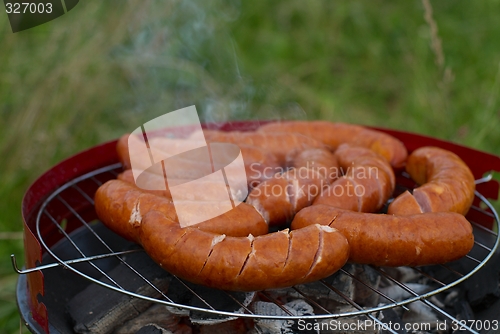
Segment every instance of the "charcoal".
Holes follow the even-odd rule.
[[[193,324],[204,325],[211,325],[218,324],[230,321],[236,319],[236,318],[237,317],[218,314],[204,312],[198,311],[190,311],[190,315],[189,317],[191,321]]]
[[[316,330],[307,330],[306,323],[310,323],[314,324],[315,320],[298,320],[262,319],[255,319],[255,329],[258,334],[292,334],[298,332],[316,334],[320,332]],[[283,305],[283,307],[289,312],[286,312],[277,305],[273,303],[258,301],[253,303],[254,313],[272,316],[286,316],[290,315],[297,316],[305,316],[314,315],[312,306],[307,303],[303,300],[297,299]]]
[[[498,252],[493,258],[484,265],[479,271],[464,282],[463,285],[467,292],[467,299],[472,307],[478,309],[478,310],[487,308],[497,300],[500,298],[500,287],[499,283],[500,271],[500,257]]]
[[[240,318],[233,320],[222,323],[211,325],[206,325],[200,326],[199,331],[200,334],[211,334],[215,333],[220,334],[246,334],[251,326],[251,320],[247,320]]]
[[[423,277],[419,272],[412,268],[408,267],[384,267],[383,270],[385,272],[391,277],[402,283],[423,283],[418,281]],[[383,285],[392,285],[395,284],[386,278],[382,279]]]
[[[476,319],[475,318],[474,313],[467,301],[463,300],[459,301],[455,305],[456,318],[459,320],[463,320],[467,321]]]
[[[463,294],[460,289],[456,288],[451,288],[445,291],[447,293],[444,299],[444,304],[449,307],[449,306],[453,307],[458,299],[462,298],[464,298],[460,296]]]
[[[383,323],[387,325],[387,327],[392,329],[399,333],[403,334],[408,332],[405,329],[404,324],[401,318],[397,312],[392,308],[393,309],[389,309],[381,310],[378,315],[377,318],[379,320]],[[386,329],[382,329],[380,332],[384,334],[390,332]],[[380,325],[381,327],[384,325]]]
[[[377,305],[379,300],[379,295],[372,290],[372,289],[378,289],[380,284],[381,278],[379,274],[371,267],[362,265],[353,265],[353,275],[357,278],[353,280],[354,286],[354,301],[358,304],[362,306],[369,307],[373,307]]]
[[[500,299],[500,287],[499,283],[500,273],[500,252],[496,252],[492,257],[481,269],[458,286],[467,292],[466,295],[467,300],[474,311],[481,311],[486,309]],[[457,279],[457,275],[444,267],[440,266],[430,266],[423,269],[432,276],[441,281],[447,283],[451,282]],[[476,262],[464,259],[447,264],[447,266],[456,271],[464,274],[470,272],[477,266]],[[490,247],[494,244],[495,237],[488,233],[480,229],[474,229],[474,235],[475,241]],[[475,246],[468,255],[478,259],[483,259],[488,252],[482,248]]]
[[[340,303],[346,304],[348,303],[344,297],[348,298],[349,300],[353,300],[354,296],[354,283],[352,277],[340,271],[333,275],[323,280],[328,284],[326,285],[335,287],[343,296],[340,295],[335,292],[328,289],[326,295],[328,299],[333,300]],[[353,275],[355,270],[355,265],[348,264],[344,266],[343,270],[347,271]]]
[[[442,301],[440,296],[439,296],[434,295],[427,299],[436,306],[441,309],[444,309],[446,305],[445,306],[444,301]]]
[[[488,326],[494,320],[500,320],[499,314],[500,306],[500,299],[493,304],[489,307],[483,310],[474,312],[475,318],[477,320],[481,320],[485,324],[489,322]],[[492,331],[486,331],[486,333],[495,333]],[[487,326],[486,324],[485,327]]]
[[[401,301],[414,296],[412,294],[401,287],[397,285],[393,285],[378,289],[382,293],[389,298],[396,301]],[[423,284],[415,283],[405,283],[406,287],[407,287],[414,292],[418,294],[422,294],[431,290],[432,290],[432,287]],[[391,301],[381,296],[380,297],[380,301],[384,303],[391,303]]]
[[[433,326],[434,329],[436,324],[437,326],[436,320],[438,316],[430,307],[423,303],[419,301],[407,304],[409,311],[404,312],[403,316],[403,320],[405,323],[416,324],[429,324]]]
[[[340,305],[348,304],[347,300],[330,288],[330,286],[338,290],[342,295],[351,300],[354,298],[354,287],[353,278],[342,272],[338,272],[320,281],[295,286],[296,290],[292,288],[271,290],[267,292],[275,299],[286,302],[290,300],[304,298],[304,295],[313,300],[326,309],[331,311]],[[347,264],[343,269],[351,272],[355,271],[353,265]]]
[[[176,315],[180,317],[189,317],[190,311],[189,309],[177,307],[169,306],[165,306],[168,312],[174,315]]]
[[[335,319],[322,319],[318,320],[317,327],[320,330],[319,333],[324,334],[338,334],[342,333],[357,334],[382,334],[379,327],[368,326],[370,327],[365,326],[367,320],[366,316],[359,315],[359,316],[342,317]],[[357,311],[357,309],[350,305],[341,305],[335,312],[340,314],[344,313]]]
[[[150,324],[143,327],[134,334],[174,334],[173,332],[166,330],[154,324]]]
[[[318,321],[318,326],[321,334],[345,333],[356,334],[379,334],[392,333],[389,329],[402,334],[408,333],[405,329],[404,324],[401,318],[394,309],[386,309],[379,312],[376,319],[370,318],[365,315],[361,315],[335,319],[323,319]],[[336,312],[340,313],[354,312],[358,310],[350,305],[345,305],[340,307]]]
[[[465,296],[466,292],[462,289],[456,287],[452,287],[439,294],[432,296],[428,300],[441,309],[445,312],[455,317],[455,318],[459,318],[462,310],[470,310],[470,319],[474,319],[474,316],[469,304],[468,303]],[[439,329],[445,329],[446,325],[439,324]],[[450,327],[450,323],[448,321],[448,327]]]
[[[226,292],[218,290],[206,288],[202,286],[192,286],[193,291],[216,310],[234,313],[246,313],[242,305],[246,307],[255,299],[255,292]],[[189,316],[191,323],[199,325],[212,325],[225,322],[236,319],[236,317],[197,311],[190,311]],[[189,305],[201,308],[208,308],[206,304],[200,299],[193,295],[190,301]],[[240,303],[235,302],[229,295],[229,294],[239,302]]]
[[[235,292],[227,292],[198,285],[182,281],[176,278],[170,283],[169,292],[169,296],[173,302],[183,305],[188,305],[204,309],[211,309],[207,304],[217,310],[234,313],[245,313],[241,305],[234,301],[235,300],[247,307],[255,297],[255,293]],[[235,317],[215,314],[199,311],[192,311],[180,308],[168,307],[169,312],[181,316],[188,316],[193,323],[202,325],[220,323],[235,319]]]
[[[178,316],[169,312],[166,307],[160,304],[155,304],[138,316],[128,321],[123,325],[116,329],[113,333],[116,334],[134,334],[138,331],[144,327],[149,324],[154,324],[164,330],[168,330],[174,332],[181,327],[180,322],[182,318]]]
[[[148,308],[153,302],[137,298],[133,298],[127,295],[96,284],[92,284],[73,297],[68,304],[68,311],[75,324],[73,329],[78,333],[97,333],[102,334],[111,333],[119,325],[137,316]],[[138,271],[161,291],[166,291],[171,280],[171,275],[159,267],[144,253],[135,253],[124,257],[125,261]],[[115,268],[107,273],[110,277],[126,290],[151,297],[157,298],[161,295],[142,279],[123,264],[119,263]],[[107,278],[101,278],[102,282],[113,285]]]

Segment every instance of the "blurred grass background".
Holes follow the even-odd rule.
[[[0,333],[19,333],[19,322],[14,293],[16,276],[11,268],[9,255],[14,252],[22,263],[22,248],[20,207],[23,194],[34,179],[57,162],[83,149],[114,138],[161,114],[194,104],[205,121],[276,118],[289,119],[323,119],[380,126],[431,135],[500,155],[500,46],[498,42],[500,1],[424,0],[389,2],[380,0],[364,1],[209,1],[95,1],[85,0],[63,17],[36,28],[12,34],[6,15],[0,13],[0,234]]]

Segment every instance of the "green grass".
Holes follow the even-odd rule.
[[[433,17],[438,30],[433,39],[430,25],[424,18],[424,6],[420,0],[392,2],[382,1],[235,1],[95,1],[81,1],[75,9],[58,19],[33,29],[13,34],[4,14],[0,14],[0,154],[0,232],[21,230],[20,206],[22,195],[35,178],[58,161],[92,145],[114,138],[163,113],[195,103],[204,120],[222,121],[234,119],[295,118],[325,119],[388,127],[435,136],[500,155],[500,46],[498,42],[500,1],[454,1],[448,0],[432,1]],[[0,240],[0,333],[18,333],[19,319],[16,314],[13,291],[15,277],[10,266],[9,253],[22,257],[22,240]],[[440,38],[442,49],[430,45]]]

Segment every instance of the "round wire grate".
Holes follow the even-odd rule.
[[[327,319],[362,315],[375,322],[381,323],[373,313],[383,310],[398,307],[407,309],[405,305],[419,300],[448,320],[457,321],[454,317],[427,299],[463,282],[473,275],[487,263],[497,250],[499,242],[498,234],[494,232],[499,230],[499,217],[494,208],[482,194],[475,192],[481,205],[471,207],[476,221],[471,221],[475,236],[481,233],[481,238],[476,238],[473,250],[465,257],[456,262],[462,262],[465,268],[473,268],[465,272],[461,272],[448,264],[439,265],[440,269],[447,271],[452,278],[444,282],[425,271],[425,268],[411,268],[416,273],[436,283],[436,288],[424,293],[418,293],[405,283],[400,281],[384,268],[369,266],[379,275],[405,291],[410,297],[400,301],[392,300],[377,288],[363,282],[356,275],[343,268],[335,275],[344,275],[352,280],[362,284],[374,294],[389,301],[385,304],[374,307],[363,307],[347,296],[336,286],[327,280],[318,281],[321,285],[353,307],[354,311],[339,313],[335,313],[321,307],[322,314],[306,315],[294,315],[266,291],[258,292],[261,296],[273,302],[284,311],[284,315],[259,314],[243,305],[231,292],[216,290],[215,299],[226,298],[234,302],[239,311],[220,310],[212,306],[211,299],[197,293],[190,284],[174,276],[175,280],[192,293],[194,298],[199,301],[194,305],[178,302],[169,292],[162,291],[142,273],[127,262],[126,258],[130,253],[143,252],[142,249],[113,249],[95,229],[95,212],[93,212],[93,199],[96,189],[107,180],[115,178],[121,170],[121,164],[115,164],[96,170],[68,182],[52,193],[44,202],[37,213],[36,226],[38,237],[46,251],[54,258],[56,262],[23,271],[23,273],[60,266],[72,271],[99,285],[127,295],[178,308],[220,316],[290,320],[295,319]],[[101,261],[110,258],[118,260],[119,264],[128,267],[132,275],[136,275],[160,294],[159,299],[129,291],[120,286],[106,270],[100,267]],[[91,234],[106,251],[99,254],[88,254],[82,250],[80,241],[73,240],[72,233],[67,232],[65,225],[70,218],[76,221],[80,228],[88,230]],[[62,239],[70,244],[80,256],[72,259],[63,259],[52,251],[48,244],[47,230],[54,230],[63,235]],[[313,296],[307,294],[307,284],[291,288],[313,305],[317,305]],[[92,275],[81,271],[76,265],[80,263],[87,263],[95,269],[96,274]],[[482,219],[494,222],[492,229],[484,227]],[[476,181],[476,183],[489,182],[488,178]],[[407,189],[398,183],[399,190]],[[463,326],[470,332],[475,333],[473,329]],[[399,177],[409,177],[403,173]]]

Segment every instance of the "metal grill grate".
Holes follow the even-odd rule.
[[[230,292],[216,290],[216,297],[207,297],[197,293],[191,284],[174,277],[185,288],[200,302],[196,306],[180,303],[167,292],[163,292],[123,258],[126,255],[143,251],[142,249],[120,250],[114,249],[92,228],[96,222],[91,220],[94,203],[93,199],[95,191],[102,183],[117,176],[121,169],[121,164],[114,164],[84,175],[65,184],[52,193],[40,207],[36,221],[37,234],[43,246],[56,262],[24,270],[18,270],[14,256],[12,260],[15,268],[21,274],[62,266],[95,283],[136,298],[140,298],[174,307],[222,316],[289,320],[304,319],[330,319],[363,315],[378,324],[384,325],[374,314],[379,311],[397,307],[408,309],[405,305],[417,301],[424,303],[445,318],[454,321],[459,321],[430,301],[430,297],[446,290],[466,280],[479,270],[493,256],[500,242],[497,233],[483,226],[480,220],[472,221],[475,236],[478,232],[488,235],[488,242],[475,241],[473,251],[459,261],[467,262],[465,267],[473,267],[468,272],[459,272],[447,264],[439,265],[453,278],[445,283],[420,268],[412,268],[416,273],[440,286],[428,292],[419,294],[406,284],[399,281],[383,268],[371,266],[378,274],[407,292],[411,296],[402,301],[395,301],[378,289],[368,284],[347,270],[341,269],[337,275],[345,275],[390,302],[376,307],[362,307],[325,279],[320,281],[323,286],[353,307],[356,311],[340,313],[332,313],[317,303],[311,295],[300,286],[291,288],[305,300],[324,313],[322,314],[300,316],[294,315],[269,293],[264,290],[258,294],[275,303],[287,315],[273,316],[256,313],[244,305]],[[115,259],[160,294],[161,298],[154,298],[142,295],[126,290],[111,277],[99,261],[111,258]],[[71,236],[71,231],[66,231],[65,224],[68,219],[76,219],[81,229],[87,229],[100,245],[99,250],[106,250],[95,254],[83,251],[81,246]],[[63,239],[70,243],[79,254],[79,258],[63,259],[54,253],[48,245],[49,241],[61,237],[54,234],[59,233],[63,235]],[[499,218],[494,208],[480,193],[476,192],[476,197],[480,200],[481,206],[472,206],[471,211],[475,211],[474,216],[490,220],[494,219],[494,230],[499,231]],[[226,298],[234,303],[241,311],[235,312],[219,310],[212,306],[211,298]],[[80,263],[87,263],[94,269],[93,273],[83,272],[76,267]],[[477,183],[489,182],[489,177],[475,181]],[[465,325],[461,327],[472,333],[478,333]],[[398,191],[408,189],[398,183]],[[389,328],[388,332],[397,333]],[[402,177],[409,178],[403,172]]]

